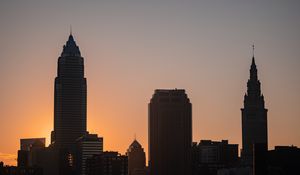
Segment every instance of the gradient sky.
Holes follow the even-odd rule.
[[[156,88],[185,88],[193,106],[193,140],[208,139],[217,140],[228,139],[230,143],[238,143],[241,150],[241,111],[252,55],[251,44],[255,44],[256,61],[268,112],[269,149],[277,145],[300,145],[300,14],[300,0],[294,0],[218,0],[93,0],[53,0],[49,1],[35,0],[0,0],[0,79],[1,83],[0,98],[0,161],[14,165],[20,138],[46,137],[48,143],[53,124],[54,79],[56,75],[57,60],[69,35],[69,26],[72,25],[74,37],[85,60],[85,74],[88,84],[88,131],[104,137],[104,150],[115,150],[125,153],[135,134],[147,152],[147,131],[148,103]]]

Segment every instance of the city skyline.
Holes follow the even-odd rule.
[[[283,35],[279,30],[272,31],[280,35],[273,35],[262,37],[268,29],[263,28],[261,33],[250,32],[259,29],[261,25],[248,26],[250,34],[241,39],[225,37],[227,33],[234,34],[225,28],[228,32],[223,33],[217,30],[210,34],[211,40],[205,39],[201,40],[202,35],[193,40],[195,29],[200,29],[198,25],[192,26],[190,35],[177,29],[170,31],[171,38],[165,37],[160,41],[156,31],[149,36],[156,36],[151,40],[147,37],[143,38],[143,33],[136,33],[129,31],[139,24],[129,20],[134,25],[123,31],[117,29],[119,19],[114,16],[109,17],[116,21],[110,26],[105,25],[101,31],[101,25],[88,30],[70,16],[66,18],[67,24],[59,24],[52,33],[47,27],[38,26],[40,32],[34,33],[28,29],[37,24],[20,29],[8,30],[9,27],[21,25],[21,21],[8,22],[4,20],[11,13],[4,9],[1,20],[6,24],[0,35],[5,39],[1,41],[1,78],[4,88],[1,94],[1,139],[6,141],[1,142],[0,149],[1,154],[15,155],[20,138],[37,137],[46,137],[48,146],[51,131],[53,127],[53,81],[57,56],[68,34],[68,25],[72,23],[74,36],[83,51],[83,56],[86,62],[88,83],[88,130],[104,138],[104,150],[117,150],[124,153],[136,133],[143,147],[148,151],[147,136],[147,104],[154,90],[162,88],[185,88],[193,106],[193,141],[204,139],[220,140],[227,139],[232,143],[238,143],[241,149],[241,126],[240,111],[246,86],[252,54],[251,46],[253,42],[256,46],[255,54],[260,78],[268,109],[269,129],[269,148],[279,145],[293,145],[300,146],[300,138],[298,126],[299,122],[299,95],[297,91],[299,87],[299,52],[296,45],[299,41],[299,35],[290,38],[299,28],[299,22],[286,21],[290,26],[289,30],[292,34]],[[197,11],[188,5],[184,5],[173,3],[170,13],[177,9],[191,9],[194,14],[179,17],[179,22],[190,24],[185,18],[198,16]],[[287,16],[300,16],[294,10],[287,14],[269,11],[268,15],[275,14],[281,19]],[[149,17],[148,22],[155,24],[163,21],[151,19],[154,14],[146,10],[146,17]],[[127,16],[122,18],[134,17],[134,13],[129,11],[132,7],[125,6],[123,10]],[[212,18],[212,24],[206,23],[207,28],[215,26],[221,17]],[[163,25],[161,35],[167,34],[168,27]],[[1,7],[11,7],[20,8],[12,3],[5,4]],[[24,41],[31,42],[30,38],[34,41],[32,45],[24,45]],[[180,26],[174,21],[169,21],[175,28]],[[127,133],[123,133],[122,124],[126,124]],[[115,4],[107,3],[103,5],[114,7],[117,12]],[[164,5],[157,11],[161,14],[166,7]],[[224,15],[231,8],[223,4],[225,9]],[[112,35],[107,35],[107,30],[113,28]],[[143,43],[145,47],[139,46],[139,41],[149,41]],[[214,4],[206,3],[206,6],[220,7]],[[164,19],[176,19],[165,14]],[[271,20],[271,25],[282,26],[277,23]],[[214,38],[214,33],[225,38]],[[228,20],[236,26],[238,21]],[[140,5],[150,8],[148,3]],[[136,3],[133,11],[138,12]],[[269,16],[263,16],[262,23]],[[209,33],[205,27],[202,32]],[[281,5],[278,1],[274,8]],[[14,125],[5,125],[13,121]],[[20,19],[13,15],[12,19]],[[228,46],[223,45],[235,41]],[[168,45],[172,41],[176,45]],[[159,50],[158,46],[166,46]],[[25,5],[25,10],[31,9]],[[244,18],[246,23],[247,11]],[[249,9],[241,5],[242,9]],[[286,43],[290,47],[283,47]],[[215,53],[216,49],[221,54]],[[130,34],[128,38],[124,34]],[[11,133],[8,137],[5,133]],[[33,12],[26,15],[36,14]],[[46,11],[43,15],[48,16]]]

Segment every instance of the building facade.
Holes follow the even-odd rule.
[[[150,175],[183,175],[181,174],[189,175],[191,172],[191,157],[192,135],[192,106],[188,97],[184,90],[175,89],[173,90],[156,90],[149,104],[149,163]]]
[[[265,107],[265,103],[263,94],[261,92],[261,84],[258,78],[257,74],[257,70],[254,57],[253,55],[250,71],[250,78],[247,83],[247,92],[244,97],[244,108],[241,109],[242,115],[242,149],[241,156],[243,164],[251,166],[253,165],[253,144],[264,144],[268,148],[268,144],[267,111],[268,111]]]

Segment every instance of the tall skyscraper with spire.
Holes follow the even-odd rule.
[[[267,114],[267,110],[265,107],[265,103],[263,94],[261,92],[261,84],[258,79],[257,72],[257,68],[255,62],[254,54],[253,54],[251,67],[250,70],[250,78],[247,83],[247,92],[244,97],[244,108],[241,109],[242,115],[242,149],[241,156],[242,160],[245,165],[252,165],[253,161],[253,144],[264,144],[267,150],[268,143]],[[253,48],[254,51],[254,45]]]
[[[64,46],[61,55],[58,59],[57,77],[55,78],[54,95],[54,129],[51,134],[51,143],[55,145],[64,147],[68,148],[75,144],[76,139],[82,136],[87,133],[86,129],[87,95],[87,88],[86,79],[84,76],[84,60],[80,52],[79,48],[74,40],[72,33],[71,32],[68,40]]]

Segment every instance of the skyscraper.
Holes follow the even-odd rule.
[[[57,76],[55,79],[54,108],[54,130],[51,134],[51,143],[55,145],[61,146],[66,148],[71,146],[75,143],[76,139],[86,134],[86,112],[87,88],[86,79],[84,76],[84,61],[81,55],[79,48],[76,44],[71,33],[69,38],[63,48],[61,55],[58,59],[58,63]]]
[[[174,89],[176,90],[156,90],[149,104],[149,161],[150,175],[190,175],[191,167],[191,157],[192,135],[192,108],[188,97],[184,90]]]
[[[139,142],[135,139],[134,140],[127,150],[128,162],[128,175],[146,175],[146,161],[145,154],[144,150]]]
[[[247,83],[247,92],[244,97],[244,108],[241,109],[242,115],[242,149],[241,156],[242,160],[245,165],[252,165],[253,161],[253,144],[264,144],[267,149],[268,143],[267,120],[267,111],[268,111],[265,107],[264,97],[261,91],[261,84],[258,79],[257,72],[254,55],[253,54],[252,62],[250,70],[250,78]]]

